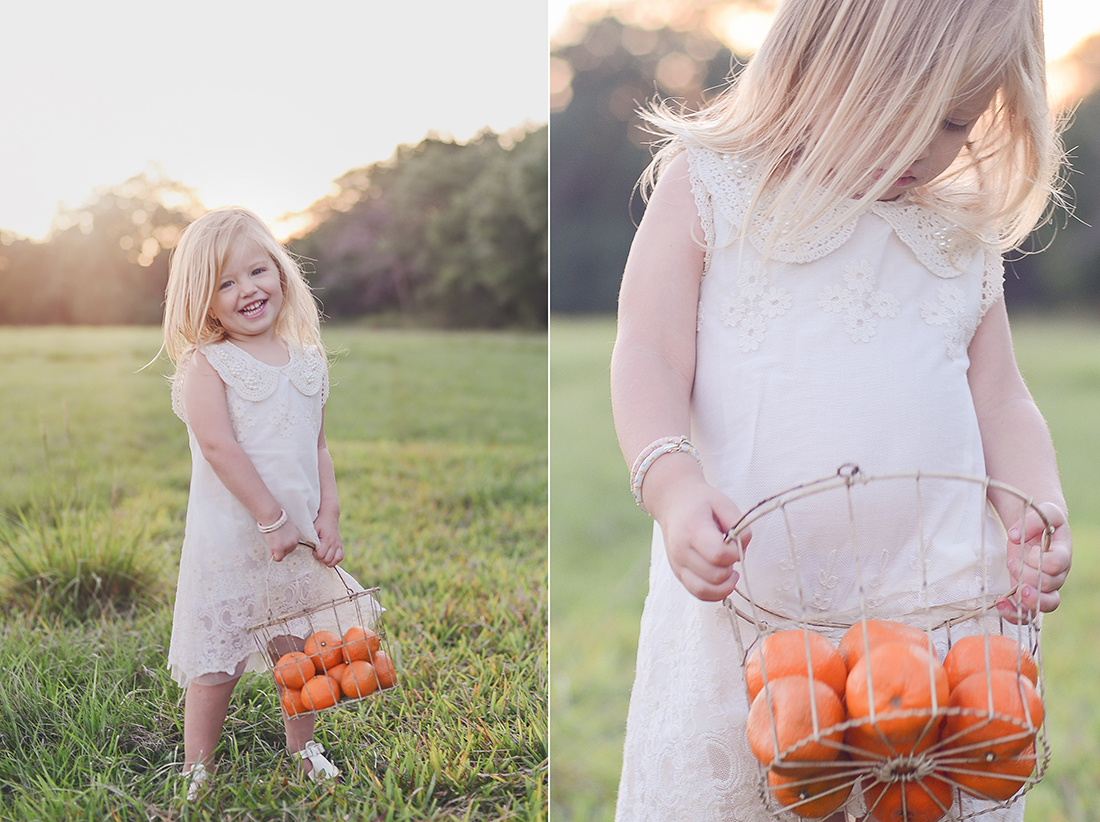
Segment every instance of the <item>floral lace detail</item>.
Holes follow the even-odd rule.
[[[938,301],[929,300],[921,305],[921,317],[931,326],[945,326],[945,341],[948,354],[953,360],[963,356],[976,329],[976,321],[967,308],[965,295],[961,288],[954,283],[946,282],[941,284],[938,290]]]
[[[854,342],[868,342],[877,332],[878,318],[891,318],[897,315],[900,302],[892,294],[874,289],[876,274],[868,261],[860,260],[847,266],[844,271],[842,284],[833,285],[819,294],[818,304],[824,311],[843,315],[845,330]]]
[[[782,316],[792,306],[792,296],[784,289],[769,285],[767,276],[759,266],[747,266],[738,278],[739,294],[731,296],[722,306],[721,317],[723,324],[738,331],[738,342],[741,349],[746,352],[756,351],[763,341],[767,330],[767,320]]]
[[[301,420],[298,414],[292,411],[285,399],[280,399],[277,403],[275,409],[269,413],[268,420],[271,424],[278,428],[280,435],[286,438],[293,436],[293,430]]]
[[[253,428],[257,422],[255,414],[252,413],[250,403],[231,393],[228,397],[228,405],[231,421],[236,439],[241,441],[249,429]]]

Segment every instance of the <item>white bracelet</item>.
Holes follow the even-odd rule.
[[[262,525],[258,520],[256,524],[260,532],[264,534],[271,533],[278,530],[280,528],[287,522],[288,516],[285,509],[281,509],[279,518],[272,524],[267,526]]]
[[[643,502],[642,493],[642,485],[646,474],[655,461],[666,454],[680,452],[690,454],[701,466],[701,459],[698,452],[686,436],[662,438],[650,444],[640,453],[631,470],[631,490],[636,503],[644,512],[649,513]]]

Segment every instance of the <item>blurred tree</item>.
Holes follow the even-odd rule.
[[[573,42],[552,50],[552,76],[558,78],[551,114],[550,184],[551,256],[551,310],[566,312],[611,311],[616,307],[619,282],[642,205],[637,195],[631,203],[632,189],[651,158],[646,143],[648,136],[639,127],[636,111],[656,96],[679,99],[689,109],[697,108],[709,93],[720,88],[735,64],[731,51],[705,29],[646,28],[625,23],[616,17],[605,17],[587,26]]]
[[[336,317],[393,310],[454,326],[498,327],[509,325],[545,327],[547,306],[547,127],[514,138],[486,132],[464,145],[432,137],[415,146],[401,146],[390,160],[352,171],[337,180],[331,194],[308,209],[313,227],[290,243],[295,253],[310,261],[313,282],[329,316]]]
[[[0,323],[159,324],[168,268],[168,253],[182,229],[204,210],[191,189],[168,179],[157,169],[152,167],[117,186],[97,190],[88,201],[77,209],[59,211],[44,243],[7,238],[0,250]]]
[[[1021,252],[1010,254],[1006,274],[1005,291],[1009,304],[1048,307],[1090,304],[1094,306],[1100,301],[1100,189],[1092,181],[1100,170],[1100,95],[1092,93],[1077,107],[1070,125],[1063,136],[1072,169],[1068,174],[1066,190],[1067,208],[1054,208],[1049,222],[1035,231]],[[1085,53],[1100,56],[1100,38],[1092,38],[1082,46]]]

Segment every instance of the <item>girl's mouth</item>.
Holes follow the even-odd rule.
[[[916,177],[911,175],[907,175],[900,178],[894,183],[894,187],[901,187],[905,186],[910,185],[916,182]]]
[[[248,318],[252,318],[257,316],[262,313],[266,305],[267,300],[259,300],[244,307],[239,313]]]

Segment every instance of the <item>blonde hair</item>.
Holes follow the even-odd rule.
[[[164,338],[163,348],[177,366],[183,357],[200,346],[225,339],[226,332],[214,315],[211,306],[220,275],[233,248],[241,240],[251,240],[269,256],[279,275],[283,298],[280,312],[276,319],[275,331],[278,336],[300,349],[315,346],[322,351],[319,309],[299,266],[287,249],[275,239],[266,225],[251,211],[241,208],[213,210],[192,223],[185,229],[171,255],[163,324]]]
[[[1052,195],[1057,199],[1062,156],[1058,123],[1051,115],[1047,97],[1041,0],[784,0],[761,48],[723,94],[699,112],[682,114],[658,103],[642,115],[663,142],[645,179],[652,184],[660,170],[688,141],[737,156],[755,171],[755,187],[740,234],[746,237],[754,226],[783,214],[787,237],[815,239],[838,228],[885,195],[935,135],[954,105],[983,89],[996,89],[990,106],[975,125],[968,142],[950,168],[936,180],[909,193],[913,201],[947,216],[970,236],[1004,250],[1017,246],[1043,218]],[[780,238],[769,235],[764,254],[769,257]],[[839,202],[841,212],[828,220]],[[815,193],[827,188],[828,199]]]

